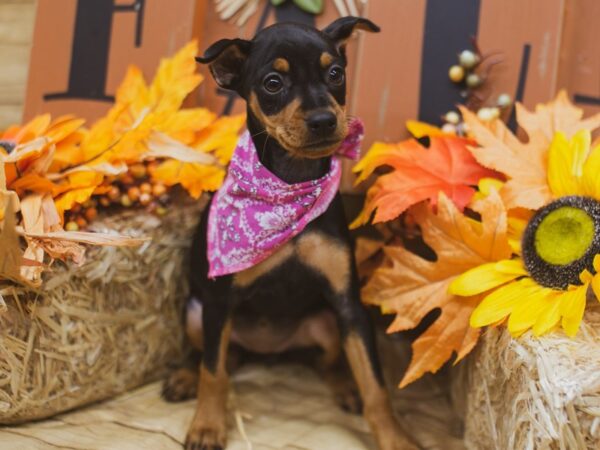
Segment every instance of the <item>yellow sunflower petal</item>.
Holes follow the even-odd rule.
[[[456,278],[449,286],[449,293],[461,296],[469,296],[476,295],[494,288],[527,274],[522,262],[519,258],[514,260],[502,260],[498,262],[487,263],[469,270]]]
[[[586,296],[589,284],[585,284],[572,290],[570,290],[559,295],[560,305],[560,310],[562,317],[562,326],[568,336],[573,337],[577,332],[583,317],[586,301]]]
[[[470,321],[470,326],[476,328],[494,324],[508,316],[513,310],[522,300],[527,291],[520,282],[513,282],[499,288],[484,298],[482,302],[476,307],[471,316]]]
[[[560,309],[560,300],[556,294],[550,294],[545,301],[548,303],[538,318],[532,329],[535,336],[540,336],[547,333],[556,327],[561,318]]]
[[[556,133],[550,147],[548,155],[548,183],[555,197],[578,194],[581,191],[579,182],[583,175],[583,167],[589,153],[591,138],[591,133],[587,130],[578,131],[569,143],[563,132]]]
[[[532,281],[529,289],[524,289],[522,301],[515,307],[510,316],[508,322],[508,329],[512,336],[518,336],[533,326],[540,318],[547,305],[547,299],[552,293],[551,289],[545,288]]]
[[[439,128],[421,121],[409,120],[406,122],[406,126],[411,135],[418,139],[426,136],[431,137],[443,136],[449,134],[444,132]]]

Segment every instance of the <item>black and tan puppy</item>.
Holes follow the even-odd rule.
[[[228,386],[226,362],[230,342],[253,352],[267,353],[312,346],[321,348],[320,365],[343,406],[354,411],[360,408],[356,392],[357,385],[366,418],[382,450],[416,449],[400,430],[392,414],[377,356],[372,325],[360,298],[352,245],[339,192],[326,211],[307,225],[302,232],[261,263],[237,273],[212,279],[208,278],[207,241],[207,211],[202,219],[192,247],[191,289],[192,296],[187,309],[187,333],[192,343],[203,352],[199,370],[179,369],[165,382],[164,396],[173,402],[197,395],[197,410],[187,435],[186,449],[224,449],[226,440],[226,409]],[[346,17],[336,21],[322,31],[296,24],[277,24],[262,30],[253,40],[225,39],[213,44],[198,61],[208,65],[217,83],[223,88],[236,91],[247,103],[247,124],[262,165],[286,183],[297,183],[320,178],[328,172],[332,155],[347,134],[345,65],[345,42],[356,29],[375,32],[380,29],[367,19]],[[348,363],[356,383],[352,381]]]

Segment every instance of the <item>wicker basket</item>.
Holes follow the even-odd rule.
[[[80,267],[58,265],[46,275],[43,287],[37,291],[21,286],[0,284],[0,293],[8,310],[0,316],[0,423],[17,423],[45,417],[85,404],[115,395],[161,375],[167,362],[180,357],[182,336],[181,309],[187,290],[184,265],[189,244],[205,201],[178,206],[172,205],[169,213],[160,219],[144,211],[131,211],[105,218],[95,223],[93,229],[106,232],[114,230],[122,234],[152,237],[141,248],[89,248],[86,263]]]

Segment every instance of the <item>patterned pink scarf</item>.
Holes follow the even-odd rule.
[[[209,212],[208,227],[208,245],[209,277],[212,278],[241,271],[259,263],[269,257],[280,247],[302,231],[308,223],[326,211],[337,192],[341,177],[341,156],[357,160],[364,131],[362,122],[355,118],[350,124],[347,136],[332,158],[329,173],[316,180],[291,184],[284,182],[262,165],[258,158],[255,146],[248,131],[240,137],[229,167],[228,174],[222,186],[214,196]]]

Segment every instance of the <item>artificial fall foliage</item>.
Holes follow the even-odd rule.
[[[182,109],[183,100],[203,81],[197,72],[194,57],[199,49],[194,40],[170,58],[162,60],[152,83],[147,85],[138,67],[130,67],[116,94],[115,105],[89,129],[84,127],[84,120],[73,116],[63,116],[54,120],[47,114],[36,117],[22,126],[12,126],[0,134],[0,222],[2,243],[12,250],[0,252],[0,278],[9,278],[40,285],[47,255],[52,259],[70,260],[77,264],[83,264],[85,249],[81,244],[108,245],[138,245],[143,241],[126,237],[73,231],[65,226],[65,216],[91,202],[96,205],[95,197],[117,192],[120,196],[101,198],[103,207],[116,202],[125,206],[154,194],[164,196],[165,186],[181,185],[196,199],[205,191],[217,189],[224,178],[226,165],[234,149],[238,133],[244,122],[244,116],[220,118],[205,108]],[[25,239],[27,246],[24,252],[19,249],[19,262],[15,262],[15,234]],[[142,170],[140,187],[148,191],[141,193],[132,176]],[[95,217],[95,206],[87,209],[89,221]],[[117,185],[130,189],[121,195]]]
[[[465,122],[469,126],[470,132],[478,145],[471,148],[471,152],[478,162],[484,166],[502,173],[508,178],[500,193],[508,209],[520,207],[534,210],[543,206],[553,198],[548,177],[548,153],[556,133],[560,131],[569,139],[580,130],[593,130],[600,127],[600,113],[583,120],[583,111],[572,104],[565,91],[561,91],[554,101],[537,106],[535,112],[531,112],[521,105],[516,103],[516,112],[517,122],[527,135],[527,141],[520,141],[501,120],[484,123],[474,114],[465,108],[460,108]]]
[[[354,228],[368,223],[374,211],[373,224],[394,219],[413,205],[428,199],[435,207],[440,191],[448,196],[461,211],[469,203],[475,192],[474,186],[483,178],[499,176],[494,172],[485,168],[478,163],[467,148],[476,144],[474,141],[461,137],[444,134],[435,128],[425,124],[411,123],[410,127],[414,133],[421,136],[429,132],[430,146],[426,148],[413,138],[396,144],[377,142],[371,147],[366,156],[352,170],[359,175],[355,183],[363,182],[378,168],[384,166],[392,167],[392,171],[378,177],[375,183],[368,190],[363,210],[350,226]]]
[[[387,331],[391,333],[414,328],[434,309],[441,308],[441,314],[435,321],[412,345],[413,353],[411,363],[399,387],[404,387],[421,377],[426,372],[435,372],[456,353],[455,363],[465,357],[474,347],[481,332],[468,326],[471,313],[480,301],[479,297],[458,297],[448,293],[448,287],[457,276],[472,268],[488,262],[510,257],[512,252],[507,240],[507,223],[506,212],[498,194],[492,190],[488,196],[473,203],[472,209],[481,215],[481,222],[465,216],[443,192],[439,193],[436,213],[431,205],[422,202],[408,210],[421,229],[424,241],[436,252],[437,260],[433,263],[399,246],[384,246],[384,260],[381,266],[375,270],[362,292],[363,301],[369,304],[378,305],[384,314],[395,314],[395,318]]]

